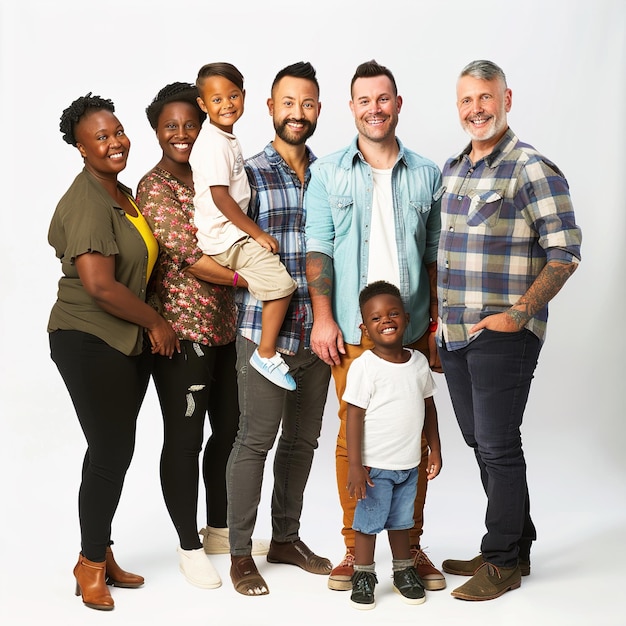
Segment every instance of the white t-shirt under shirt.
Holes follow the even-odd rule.
[[[373,184],[373,198],[369,247],[368,275],[367,280],[368,284],[378,280],[384,280],[400,287],[398,255],[393,205],[392,186],[392,169],[383,170],[372,168]]]
[[[421,458],[421,438],[425,416],[424,399],[434,395],[436,388],[426,357],[418,351],[412,349],[410,359],[405,363],[393,363],[377,357],[371,350],[367,350],[350,365],[343,400],[365,410],[362,452],[362,461],[364,465],[380,469],[399,470],[409,469],[418,466]]]
[[[204,123],[192,149],[189,160],[192,169],[195,193],[194,200],[195,210],[194,223],[198,229],[197,236],[200,249],[206,254],[213,255],[226,251],[237,241],[245,237],[246,233],[229,221],[217,207],[213,201],[210,186],[227,186],[230,195],[246,214],[250,198],[250,189],[239,142],[233,134],[227,133],[210,123],[208,119]]]

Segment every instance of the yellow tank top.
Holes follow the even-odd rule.
[[[129,197],[131,203],[137,212],[137,216],[133,216],[126,213],[126,216],[135,227],[143,239],[145,243],[148,253],[148,263],[147,268],[146,281],[149,281],[152,272],[158,256],[159,248],[158,244],[149,226],[133,199]]]

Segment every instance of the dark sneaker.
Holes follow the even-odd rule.
[[[473,576],[476,572],[485,562],[481,554],[470,560],[456,560],[450,559],[443,561],[442,566],[443,571],[450,574],[465,576]],[[524,558],[519,558],[519,564],[521,575],[526,576],[530,575],[530,560],[528,556],[525,560]],[[430,589],[427,585],[426,589]]]
[[[329,589],[334,590],[344,591],[352,589],[352,577],[354,573],[354,555],[352,552],[348,551],[341,562],[333,568],[329,576],[328,583]]]
[[[416,605],[425,602],[425,587],[414,566],[409,567],[398,571],[393,572],[393,584],[394,590],[401,595],[406,603]]]
[[[457,598],[470,601],[478,601],[495,599],[510,590],[519,588],[521,584],[521,572],[519,566],[511,568],[498,567],[488,562],[484,562],[468,582],[454,590],[451,595]]]
[[[354,608],[362,610],[369,610],[375,608],[374,590],[377,583],[377,578],[375,572],[362,571],[356,570],[352,577],[352,586],[351,603]]]
[[[430,591],[441,590],[446,587],[446,581],[443,575],[433,564],[423,550],[416,546],[412,546],[411,553],[414,562],[413,564],[424,585],[425,589]]]

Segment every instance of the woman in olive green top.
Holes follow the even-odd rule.
[[[171,357],[180,347],[171,325],[145,302],[146,286],[158,252],[158,245],[132,199],[131,190],[117,182],[117,176],[126,166],[130,143],[114,111],[113,102],[89,94],[77,99],[63,112],[60,127],[64,140],[77,148],[84,161],[84,168],[58,204],[49,228],[49,241],[61,261],[63,274],[59,282],[58,298],[52,309],[48,326],[52,356],[69,391],[87,442],[79,494],[79,513],[81,533],[81,553],[74,569],[77,595],[81,594],[85,606],[108,611],[115,606],[106,583],[119,587],[140,587],[143,583],[143,577],[123,571],[116,563],[111,552],[111,525],[134,449],[136,419],[147,388],[153,353]]]

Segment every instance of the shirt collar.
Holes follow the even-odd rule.
[[[355,157],[358,156],[363,163],[367,163],[365,159],[358,147],[358,134],[353,140],[350,145],[347,151],[346,155],[350,163],[353,163]],[[400,139],[396,136],[395,138],[398,145],[399,150],[394,167],[401,159],[407,167],[408,165],[404,146]]]
[[[510,127],[509,127],[501,139],[489,155],[486,155],[483,159],[487,167],[494,168],[498,166],[510,153],[519,141],[517,137]],[[470,142],[458,153],[452,157],[452,163],[456,163],[466,156],[470,154],[472,146]]]
[[[283,166],[295,176],[295,172],[291,169],[281,156],[275,149],[272,142],[271,142],[266,145],[264,151],[269,163],[273,166]],[[316,157],[308,146],[305,146],[305,148],[308,160],[309,166],[316,160]],[[309,175],[309,171],[307,168],[307,179]]]

